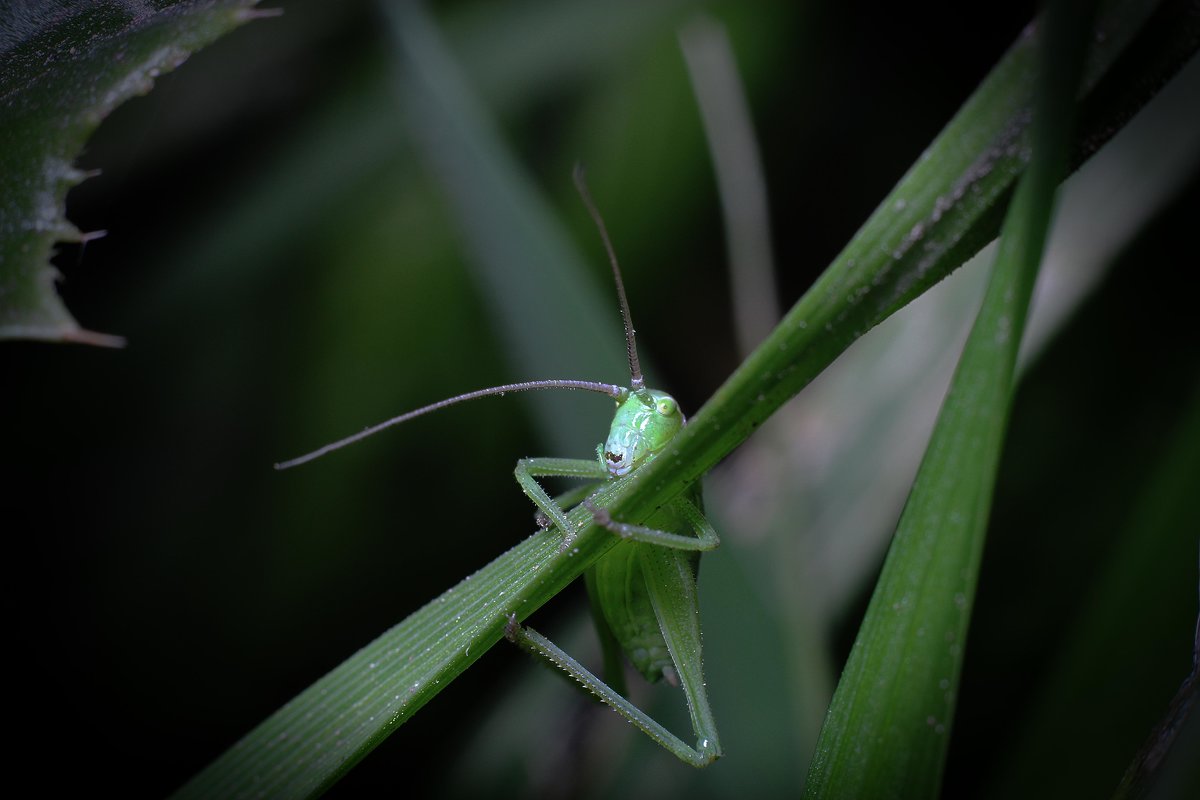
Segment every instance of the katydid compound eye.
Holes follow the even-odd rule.
[[[657,403],[657,410],[660,415],[669,416],[673,414],[676,409],[676,405],[674,401],[670,399],[660,399]]]

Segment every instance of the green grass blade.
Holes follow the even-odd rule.
[[[1024,165],[1029,94],[1030,42],[1022,39],[808,294],[793,309],[784,322],[691,421],[676,449],[612,488],[603,500],[622,518],[635,519],[674,496],[717,463],[856,338],[944,275],[995,234],[1003,202]],[[569,583],[614,542],[610,533],[593,527],[582,532],[571,551],[559,554],[555,536],[538,533],[432,602],[343,663],[254,730],[180,791],[182,796],[310,796],[326,788],[499,639],[508,612],[524,618]],[[1106,27],[1105,47],[1094,52],[1089,73],[1091,87],[1112,67],[1142,24],[1143,4],[1131,1],[1112,5],[1101,21]],[[1090,134],[1115,132],[1114,120],[1129,109],[1127,103],[1095,115],[1095,129],[1081,132],[1079,142]],[[1145,64],[1125,60],[1115,76],[1133,83],[1146,77]],[[491,518],[477,520],[480,527],[493,525]]]
[[[510,612],[523,619],[577,577],[590,562],[616,543],[616,538],[595,526],[577,538],[577,546],[566,552],[559,552],[560,537],[554,532],[536,534],[473,574],[356,653],[269,718],[179,791],[177,797],[229,797],[260,793],[274,797],[306,797],[321,793],[501,638]],[[576,526],[591,518],[586,509],[578,508],[568,516]],[[628,479],[613,485],[617,491],[628,490]],[[609,489],[597,499],[601,503],[613,492]]]
[[[56,292],[57,273],[49,262],[56,241],[83,242],[86,237],[64,218],[65,193],[88,176],[72,164],[98,123],[128,98],[149,92],[157,75],[177,67],[194,51],[255,16],[253,0],[228,0],[215,3],[173,3],[151,13],[124,9],[116,4],[79,4],[64,14],[59,3],[33,3],[5,12],[5,37],[0,42],[3,65],[0,75],[0,338],[39,339],[119,346],[121,339],[84,330],[70,315]]]
[[[650,512],[712,468],[855,340],[949,273],[998,234],[1004,206],[1029,154],[1028,126],[1032,99],[1032,36],[1022,36],[808,292],[792,308],[781,323],[718,390],[681,433],[671,459],[660,459],[643,469],[645,482],[653,486],[628,507],[618,506],[613,512],[631,517]],[[1195,31],[1196,21],[1182,9],[1167,3],[1149,26],[1145,25],[1152,9],[1135,2],[1109,3],[1101,9],[1093,32],[1104,31],[1104,47],[1089,51],[1080,97],[1090,112],[1074,139],[1073,160],[1095,151],[1152,93],[1135,103],[1131,93],[1113,88],[1135,84],[1154,73],[1162,81],[1179,69],[1200,43],[1195,35],[1176,36],[1179,28]]]
[[[1034,154],[1007,216],[994,269],[982,307],[967,342],[860,631],[831,705],[806,785],[806,797],[935,797],[940,787],[967,632],[999,458],[1012,396],[1016,359],[1050,221],[1056,188],[1066,168],[1072,103],[1082,66],[1091,8],[1083,1],[1056,4],[1047,15],[1039,61],[1039,94],[1034,121]]]

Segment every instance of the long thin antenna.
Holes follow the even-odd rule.
[[[448,398],[390,419],[347,437],[329,444],[309,453],[274,465],[276,470],[285,470],[309,462],[335,450],[342,448],[390,427],[448,406],[483,397],[518,392],[552,389],[566,389],[590,391],[607,395],[619,401],[628,395],[628,391],[621,386],[581,380],[538,380],[491,387]]]
[[[604,222],[591,197],[586,183],[585,170],[582,163],[576,163],[573,174],[576,186],[587,209],[598,229],[609,258],[615,281],[624,324],[631,377],[631,391],[640,392],[644,387],[645,382],[641,372],[636,346],[635,333],[618,262]]]

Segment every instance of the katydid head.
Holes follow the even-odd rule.
[[[632,393],[618,405],[609,434],[602,450],[602,459],[610,475],[617,477],[624,476],[662,450],[684,425],[684,418],[675,399],[664,392],[656,390],[644,390]]]

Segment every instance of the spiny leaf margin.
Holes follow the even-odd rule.
[[[49,262],[55,242],[80,242],[88,238],[65,218],[66,192],[89,176],[73,164],[89,136],[107,115],[129,98],[149,92],[156,77],[179,66],[193,52],[261,13],[252,9],[258,0],[214,0],[207,2],[160,3],[152,10],[115,3],[77,4],[63,11],[58,4],[24,5],[6,21],[0,48],[3,64],[0,81],[0,339],[32,339],[120,347],[121,338],[84,330],[69,313],[55,289],[59,274]]]

